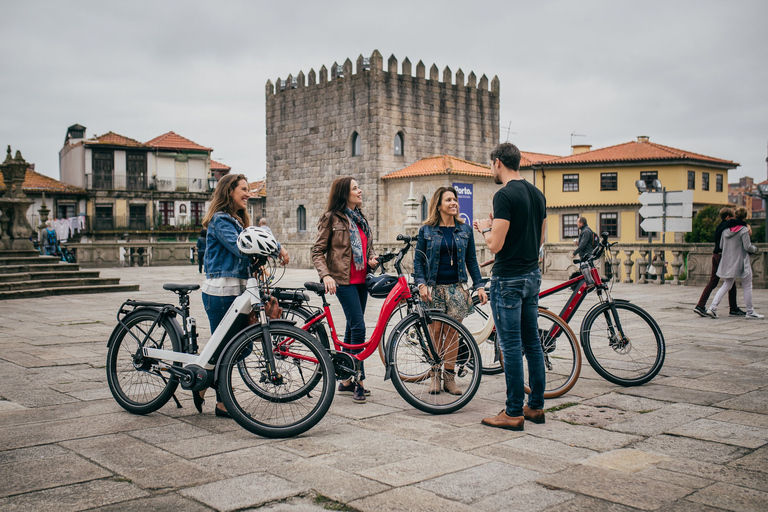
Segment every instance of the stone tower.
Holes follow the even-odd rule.
[[[267,178],[270,225],[279,241],[295,247],[299,265],[309,262],[303,248],[315,241],[317,220],[324,211],[331,182],[338,177],[350,175],[356,178],[363,191],[363,208],[376,235],[377,227],[388,220],[379,216],[388,197],[380,177],[425,157],[446,154],[485,164],[491,149],[499,142],[499,80],[495,76],[490,83],[484,74],[479,80],[472,71],[466,78],[460,68],[454,75],[447,66],[440,78],[437,66],[432,65],[427,76],[425,66],[420,60],[413,75],[411,62],[406,58],[399,68],[397,58],[390,56],[385,67],[381,54],[375,50],[370,58],[358,57],[353,73],[353,63],[348,59],[341,65],[334,63],[329,70],[323,65],[317,74],[314,70],[266,83]]]

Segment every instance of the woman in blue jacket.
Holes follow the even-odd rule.
[[[219,180],[211,199],[210,205],[203,221],[203,226],[207,228],[206,245],[204,257],[205,280],[201,288],[203,304],[209,320],[211,333],[215,331],[233,302],[245,289],[249,275],[249,257],[241,253],[237,246],[238,235],[250,224],[247,205],[250,193],[247,179],[243,174],[238,175],[226,175]],[[202,413],[203,398],[205,391],[193,393],[194,403],[198,411]],[[217,391],[216,416],[229,417]],[[288,253],[284,248],[280,248],[280,257],[286,265],[289,260]]]
[[[468,275],[472,277],[473,286],[478,288],[478,295],[483,305],[488,301],[476,256],[474,238],[471,227],[463,222],[459,215],[457,192],[453,187],[440,187],[434,193],[429,206],[429,215],[419,232],[416,253],[414,257],[414,271],[421,298],[428,306],[441,309],[454,318],[461,321],[473,311],[471,295],[467,289]],[[454,368],[458,350],[458,340],[454,337],[445,337],[448,347],[436,347],[438,351],[445,350],[446,356],[443,370],[432,371],[430,375],[431,379],[429,394],[439,394],[442,388],[447,392],[454,395],[463,394],[455,382]]]

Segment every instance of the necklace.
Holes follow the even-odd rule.
[[[450,266],[453,267],[454,265],[453,252],[454,254],[456,244],[455,243],[455,237],[453,231],[451,231],[452,244],[449,246],[444,235],[443,239],[443,243],[445,243],[446,248],[449,253],[450,259]],[[449,228],[452,226],[444,226]],[[450,249],[453,248],[453,250]]]

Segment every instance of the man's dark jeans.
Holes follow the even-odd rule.
[[[364,316],[364,312],[366,307],[368,294],[365,284],[352,284],[350,285],[337,285],[336,295],[341,305],[345,315],[346,323],[344,342],[350,344],[361,344],[366,341],[365,337],[366,333]],[[365,379],[365,375],[363,363],[361,361],[361,379]],[[344,349],[345,352],[359,353],[360,351],[355,351]]]
[[[507,391],[506,414],[513,417],[523,416],[524,388],[524,373],[522,355],[524,350],[528,365],[531,393],[528,400],[528,406],[532,409],[543,409],[545,384],[546,380],[543,355],[538,332],[538,298],[541,282],[541,273],[538,269],[530,273],[515,277],[493,277],[491,281],[491,306],[500,346],[503,356]]]
[[[707,302],[711,293],[717,286],[720,279],[717,275],[721,254],[717,253],[712,255],[712,270],[710,279],[701,295],[697,306],[706,309]],[[738,310],[736,292],[736,285],[734,284],[729,291],[729,301],[730,311],[734,311]]]

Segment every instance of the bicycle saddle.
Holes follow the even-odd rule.
[[[181,284],[167,283],[163,285],[163,289],[177,293],[188,293],[191,291],[198,290],[201,286],[197,284]]]
[[[291,290],[274,288],[271,292],[271,295],[275,297],[279,301],[283,301],[292,302],[296,301],[301,302],[305,302],[309,301],[309,296],[300,290]]]
[[[304,282],[304,287],[308,290],[312,291],[318,294],[319,295],[323,295],[325,292],[325,286],[323,283],[311,282],[306,282],[305,284]]]

